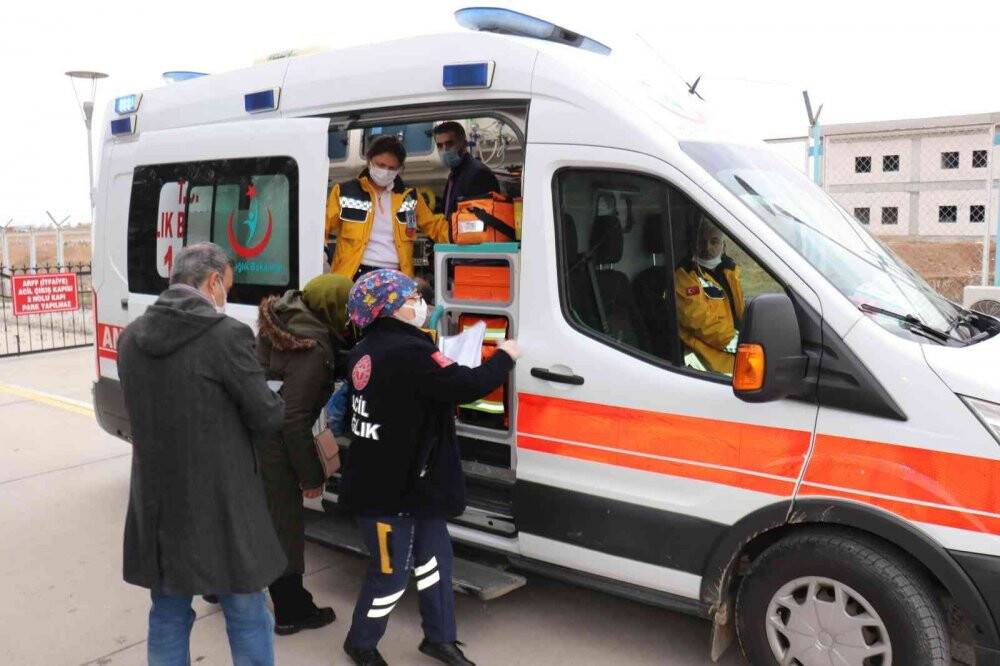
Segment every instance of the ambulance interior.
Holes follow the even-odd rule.
[[[423,109],[419,114],[409,110],[397,115],[374,118],[332,118],[328,139],[330,166],[328,186],[357,177],[366,166],[364,154],[371,141],[380,136],[395,135],[403,142],[407,155],[402,177],[407,186],[416,188],[419,195],[433,212],[443,214],[443,196],[450,170],[442,164],[433,135],[434,127],[445,121],[457,121],[465,128],[469,152],[489,167],[497,178],[502,194],[513,200],[521,197],[521,172],[524,161],[524,132],[527,109],[522,105],[501,104],[489,108],[463,109]],[[460,443],[466,463],[483,476],[496,479],[497,474],[511,474],[511,423],[508,385],[489,401],[459,408]],[[505,259],[473,258],[446,261],[448,275],[435,275],[433,241],[419,233],[414,248],[415,275],[426,280],[432,288],[424,296],[432,303],[433,286],[440,280],[445,293],[453,293],[456,263],[462,268],[503,266],[510,270]],[[446,335],[459,333],[468,322],[486,319],[487,312],[471,303],[458,309],[449,308],[442,319],[441,332]],[[474,476],[470,481],[470,497],[495,494],[492,488],[477,488]],[[494,333],[494,339],[511,335],[510,322],[504,319],[505,329]],[[327,239],[327,258],[331,257],[336,241]],[[494,311],[487,325],[498,320]],[[491,345],[485,344],[484,355]]]

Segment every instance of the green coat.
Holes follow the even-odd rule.
[[[304,573],[304,514],[302,490],[320,487],[326,480],[313,443],[313,426],[333,389],[334,347],[328,328],[304,305],[300,291],[288,291],[284,296],[265,299],[260,306],[257,356],[269,379],[283,381],[279,392],[286,404],[285,418],[280,433],[267,439],[262,448],[262,465],[269,509],[278,535],[289,561],[287,573]]]

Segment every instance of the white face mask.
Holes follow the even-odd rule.
[[[428,309],[427,303],[421,298],[417,303],[410,306],[414,312],[413,318],[409,319],[403,316],[401,312],[402,308],[393,315],[395,318],[419,328],[423,326],[427,319]]]
[[[695,257],[695,261],[701,266],[709,270],[713,270],[720,265],[722,258],[721,254],[714,258],[710,259],[706,259],[699,257]]]
[[[220,278],[216,283],[221,291],[222,295],[222,303],[220,304],[216,301],[215,307],[216,311],[220,314],[225,314],[227,301],[227,294],[223,280]]]
[[[386,188],[393,184],[395,179],[399,173],[399,169],[387,169],[370,164],[368,170],[372,180],[380,187]]]

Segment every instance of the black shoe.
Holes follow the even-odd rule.
[[[386,661],[376,649],[361,650],[353,647],[346,638],[343,647],[345,652],[357,666],[388,666]]]
[[[276,623],[274,631],[278,635],[291,635],[303,630],[319,628],[330,624],[335,621],[336,617],[332,608],[326,607],[322,608],[316,608],[311,615],[300,621],[292,623],[280,624]]]
[[[465,645],[457,641],[452,643],[438,643],[430,642],[425,638],[421,643],[419,647],[419,651],[432,658],[452,666],[475,666],[474,662],[468,660],[459,647]]]

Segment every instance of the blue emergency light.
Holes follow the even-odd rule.
[[[115,119],[111,121],[110,126],[111,133],[113,136],[117,136],[129,134],[134,134],[136,125],[135,121],[136,117],[134,116],[126,116],[126,117]]]
[[[454,14],[459,25],[471,30],[491,32],[550,41],[606,55],[611,54],[611,48],[593,39],[539,18],[508,9],[492,7],[470,7],[457,10]]]
[[[246,113],[258,113],[272,111],[276,110],[279,104],[280,92],[280,87],[246,94],[244,98],[245,106]]]
[[[116,97],[114,105],[115,113],[119,115],[124,115],[134,113],[138,110],[142,95],[140,94],[133,94],[124,96]]]
[[[174,83],[186,81],[206,76],[208,75],[202,72],[178,70],[162,72],[162,77],[169,83]]]
[[[443,69],[443,87],[450,90],[455,89],[487,88],[491,87],[495,65],[492,61],[491,62],[476,63],[445,65]]]

